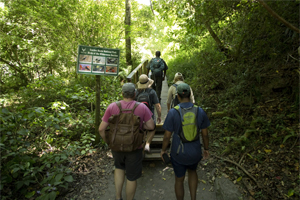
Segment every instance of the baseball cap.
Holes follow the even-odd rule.
[[[122,87],[122,92],[124,93],[128,92],[126,93],[133,93],[135,90],[135,85],[132,83],[125,83]]]
[[[190,86],[189,85],[185,83],[182,83],[178,85],[177,88],[177,93],[181,94],[190,93]]]

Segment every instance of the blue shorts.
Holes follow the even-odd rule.
[[[174,170],[175,176],[179,178],[183,176],[185,176],[186,170],[188,169],[192,170],[196,170],[199,162],[196,163],[191,165],[186,165],[180,164],[173,159],[171,155],[171,162]]]

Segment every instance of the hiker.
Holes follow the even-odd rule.
[[[136,100],[143,103],[147,105],[147,107],[151,110],[152,114],[152,117],[155,123],[156,123],[156,122],[154,114],[154,105],[155,107],[157,112],[158,118],[157,116],[157,124],[161,124],[161,108],[156,92],[151,88],[150,88],[154,81],[147,76],[146,74],[142,74],[139,78],[139,82],[137,84],[137,89]],[[150,152],[150,144],[154,136],[155,132],[155,128],[152,130],[148,130],[147,134],[147,138],[144,150]]]
[[[182,74],[179,72],[177,72],[174,77],[173,83],[170,87],[168,91],[167,102],[167,111],[168,113],[170,109],[176,106],[179,102],[177,95],[176,88],[179,84],[184,83],[184,79]],[[190,87],[191,94],[190,98],[190,102],[194,104],[195,102],[193,92],[191,88]]]
[[[136,126],[128,126],[130,124],[136,124],[137,122],[137,131],[141,132],[143,128],[144,129],[149,130],[154,130],[154,122],[152,118],[152,114],[150,110],[144,104],[134,101],[136,91],[134,83],[125,83],[122,88],[123,100],[110,104],[107,108],[100,124],[99,129],[100,135],[107,144],[111,147],[122,149],[128,147],[122,144],[114,145],[116,141],[122,141],[123,143],[126,138],[118,139],[118,133],[120,133],[121,137],[124,133],[124,129],[129,128],[130,131],[134,131],[132,129],[136,130]],[[139,144],[137,144],[137,149],[127,152],[120,151],[116,151],[112,149],[112,156],[113,154],[115,168],[114,173],[114,177],[116,193],[116,199],[122,200],[122,190],[126,171],[126,200],[133,200],[137,186],[137,179],[142,176],[143,144],[144,135],[141,133],[137,136]],[[118,104],[119,102],[122,109],[121,111],[124,117],[124,113],[134,116],[128,119],[121,128],[121,116],[116,124],[108,123],[117,115],[121,113]],[[113,140],[111,140],[112,135],[110,131],[108,135],[106,131],[108,125],[112,131],[117,128],[115,136]],[[126,144],[136,144],[136,139],[134,142],[130,141]],[[136,137],[127,137],[131,140]],[[128,111],[128,109],[134,109],[134,111]],[[135,121],[131,120],[134,119]]]
[[[177,91],[180,104],[171,109],[168,114],[163,125],[165,132],[162,146],[161,155],[162,161],[165,155],[172,133],[173,133],[171,149],[170,150],[170,156],[175,175],[175,192],[177,200],[184,200],[184,180],[186,171],[188,171],[188,183],[191,196],[191,200],[196,200],[196,194],[198,182],[197,166],[201,159],[207,159],[209,155],[209,140],[207,127],[211,124],[205,112],[199,107],[190,102],[190,94],[191,92],[189,84],[182,83],[177,86]],[[203,140],[204,150],[202,153],[200,138],[200,130]]]
[[[165,79],[167,68],[168,70],[168,67],[165,61],[161,58],[160,59],[161,53],[160,51],[156,51],[156,57],[151,59],[151,60],[147,66],[146,65],[147,70],[147,74],[149,74],[150,69],[151,71],[151,79],[155,80],[154,81],[154,85],[153,83],[152,87],[156,92],[159,99],[159,101],[161,101],[161,97],[162,83]]]

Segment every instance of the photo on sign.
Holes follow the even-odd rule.
[[[105,63],[105,57],[97,56],[93,56],[93,64],[99,64],[104,65]]]
[[[105,67],[106,66],[97,65],[93,65],[92,71],[94,72],[92,73],[104,73]]]
[[[89,64],[79,64],[79,71],[86,72],[91,72],[91,65]]]
[[[90,63],[91,63],[92,59],[92,56],[88,55],[80,55],[79,58],[79,62]]]
[[[118,58],[107,58],[107,65],[117,65],[118,63]]]
[[[107,65],[106,69],[106,73],[117,73],[117,67],[108,67]]]

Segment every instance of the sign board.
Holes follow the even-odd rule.
[[[87,46],[79,45],[78,48],[77,70],[78,75],[79,74],[98,75],[106,75],[117,76],[119,72],[119,64],[120,50],[118,49],[101,48],[99,47]]]

